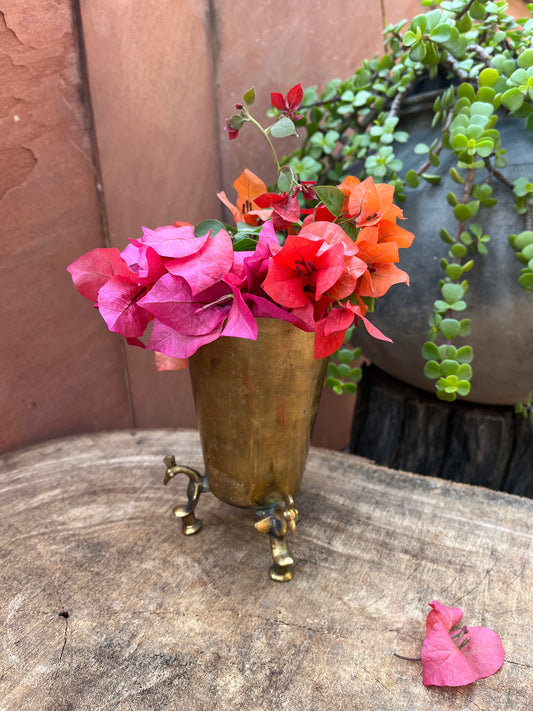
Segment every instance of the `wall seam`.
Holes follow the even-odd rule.
[[[91,97],[87,59],[83,29],[82,13],[79,0],[71,0],[72,16],[78,43],[78,53],[80,81],[80,102],[84,110],[85,123],[91,146],[92,158],[95,175],[95,187],[97,195],[102,233],[105,248],[109,248],[111,244],[110,240],[101,166],[95,127],[95,120]],[[121,338],[120,349],[122,364],[122,370],[126,393],[128,412],[131,428],[136,429],[136,424],[131,391],[125,343]]]
[[[216,0],[207,0],[206,13],[206,38],[209,49],[210,47],[211,80],[214,108],[215,136],[214,134],[216,148],[218,172],[219,184],[222,190],[224,177],[223,164],[220,135],[221,115],[219,103],[218,88],[218,63],[220,52],[220,40],[218,31],[217,20]]]

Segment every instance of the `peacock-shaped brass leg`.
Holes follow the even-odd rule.
[[[275,502],[270,509],[258,513],[264,517],[254,525],[259,532],[269,534],[273,564],[269,570],[270,579],[279,582],[286,582],[291,580],[293,576],[293,567],[294,561],[288,545],[287,534],[294,534],[298,513],[294,506],[294,501],[291,495],[287,495],[284,500]]]
[[[171,455],[167,455],[163,460],[167,468],[164,480],[165,485],[176,475],[182,473],[189,477],[189,481],[187,489],[187,494],[188,500],[186,506],[176,506],[173,510],[174,516],[182,519],[182,532],[186,535],[191,535],[199,531],[202,525],[202,521],[196,518],[194,512],[199,499],[200,494],[210,490],[206,477],[202,475],[196,470],[188,466],[176,464],[175,457]]]

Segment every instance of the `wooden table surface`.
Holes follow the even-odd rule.
[[[203,469],[198,436],[194,431],[161,430],[80,436],[46,443],[0,458],[0,584],[1,596],[0,709],[4,711],[99,710],[150,711],[245,711],[426,710],[519,711],[533,708],[533,500],[385,469],[356,456],[316,449],[311,451],[302,488],[295,500],[301,516],[290,544],[296,560],[294,581],[283,584],[272,582],[267,575],[270,558],[268,538],[254,530],[255,514],[220,503],[210,493],[202,496],[198,510],[205,526],[196,536],[184,537],[170,510],[184,499],[185,481],[175,479],[163,487],[163,455],[174,452],[179,462]],[[489,626],[501,635],[507,658],[498,674],[467,687],[448,689],[422,686],[420,663],[398,660],[392,652],[418,657],[424,634],[427,603],[435,599],[463,608],[465,624]]]

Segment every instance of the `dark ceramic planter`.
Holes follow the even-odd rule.
[[[508,405],[524,399],[533,387],[533,295],[524,291],[517,282],[521,266],[508,242],[508,235],[525,230],[523,218],[514,211],[512,191],[493,179],[493,196],[498,198],[497,205],[489,209],[481,207],[475,219],[491,237],[488,255],[475,255],[473,269],[467,276],[470,288],[466,296],[468,309],[460,314],[460,318],[472,318],[472,332],[467,339],[454,339],[454,345],[471,344],[474,349],[472,388],[468,399],[473,402]],[[400,250],[400,267],[410,274],[410,286],[397,285],[376,302],[376,310],[372,317],[372,322],[393,340],[393,345],[370,338],[363,329],[356,329],[355,341],[369,359],[388,374],[408,384],[433,392],[435,384],[422,374],[425,363],[420,350],[427,338],[428,322],[434,300],[440,297],[438,282],[444,276],[438,262],[447,255],[449,248],[438,236],[443,226],[453,235],[457,229],[457,222],[445,197],[452,189],[457,195],[459,187],[449,176],[449,168],[455,165],[455,158],[442,151],[440,168],[441,184],[437,186],[422,181],[417,189],[406,191],[406,200],[401,206],[407,219],[400,224],[416,235],[410,250]],[[503,172],[511,180],[533,174],[533,135],[518,120],[501,115],[497,126],[500,131],[508,165]],[[421,110],[406,116],[404,125],[411,135],[410,144],[396,145],[396,151],[406,170],[418,166],[411,149],[418,141],[430,145],[436,134],[431,127],[431,112]]]

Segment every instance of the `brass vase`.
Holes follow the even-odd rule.
[[[176,464],[173,456],[165,457],[167,468],[165,483],[180,472],[189,476],[188,504],[174,508],[174,515],[182,519],[183,531],[186,535],[198,532],[201,525],[194,512],[200,493],[210,491],[219,499],[229,504],[254,510],[260,517],[255,528],[269,534],[273,561],[269,576],[275,581],[289,581],[293,574],[293,560],[287,543],[287,534],[294,532],[297,515],[293,498],[301,484],[327,366],[327,359],[314,359],[314,333],[307,333],[282,320],[274,319],[258,319],[258,336],[256,341],[230,337],[224,337],[202,347],[189,359],[189,364],[205,469],[205,476],[190,467]]]

